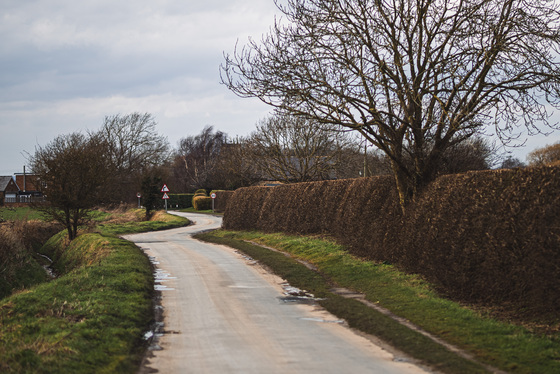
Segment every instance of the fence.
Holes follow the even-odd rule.
[[[29,204],[31,203],[44,202],[46,197],[42,196],[17,195],[19,196],[11,197],[5,197],[4,200],[4,204],[8,205],[15,204]]]

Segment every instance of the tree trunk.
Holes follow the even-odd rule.
[[[406,207],[412,200],[414,194],[414,190],[410,179],[406,170],[394,162],[391,163],[391,164],[398,194],[399,196],[399,203],[404,214]]]
[[[405,167],[394,162],[391,163],[392,167],[401,208],[404,213],[408,205],[432,182],[436,179],[437,173],[433,163],[427,163],[422,165],[421,169],[417,169],[409,170]]]

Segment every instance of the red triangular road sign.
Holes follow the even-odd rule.
[[[161,190],[161,192],[170,192],[170,191],[167,186],[168,185],[164,184]]]
[[[167,193],[164,193],[163,197],[161,198],[164,199],[169,199],[169,195],[168,197]]]

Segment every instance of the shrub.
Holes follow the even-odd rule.
[[[206,190],[204,189],[199,189],[195,191],[194,196],[208,196]]]
[[[211,197],[203,196],[198,195],[200,196],[195,196],[193,199],[193,205],[194,209],[198,211],[203,210],[208,210],[212,209],[212,201]]]

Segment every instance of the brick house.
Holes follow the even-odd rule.
[[[12,176],[0,176],[0,206],[6,203],[16,203],[20,189],[14,180]]]

